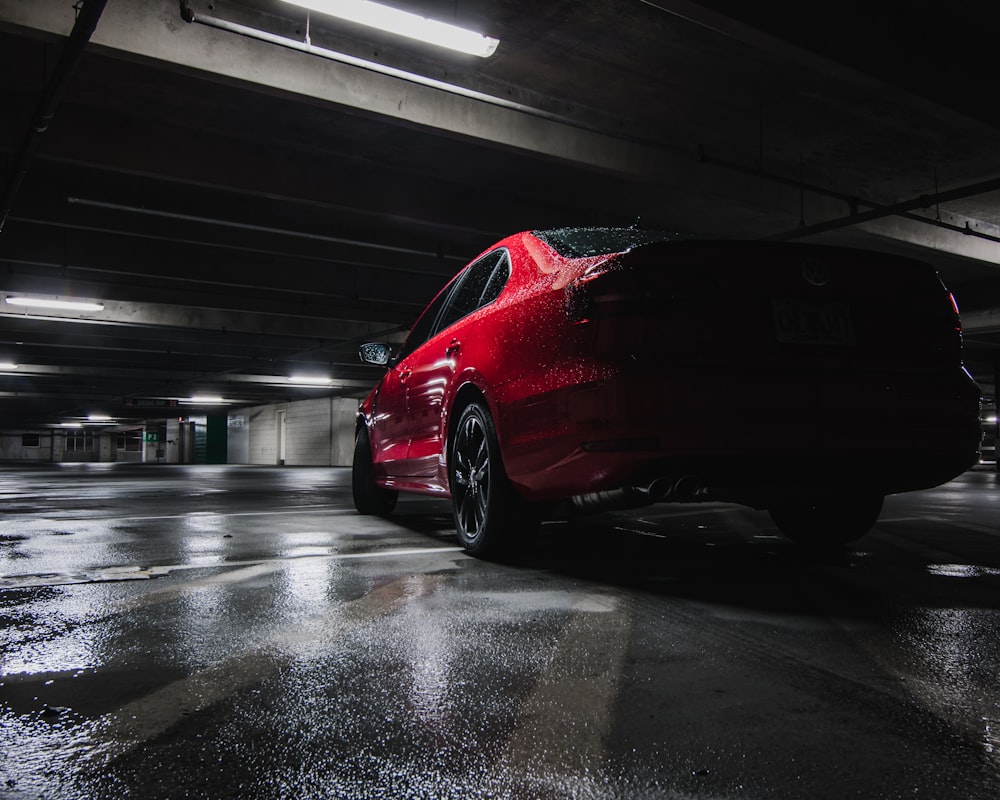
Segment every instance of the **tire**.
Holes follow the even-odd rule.
[[[770,516],[780,531],[790,539],[800,544],[817,547],[826,547],[847,544],[863,537],[873,527],[881,511],[884,498],[877,494],[848,497],[827,498],[811,502],[793,503],[768,509]]]
[[[511,486],[502,462],[494,424],[489,412],[480,404],[474,403],[465,408],[461,415],[452,441],[448,466],[454,520],[459,540],[468,554],[483,558],[499,558],[511,554],[538,522],[528,505]]]
[[[356,437],[352,469],[352,492],[355,508],[360,514],[381,516],[391,513],[395,507],[399,492],[378,487],[375,483],[370,441],[366,428],[362,426]]]

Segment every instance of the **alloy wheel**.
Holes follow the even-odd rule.
[[[463,530],[465,539],[470,542],[475,540],[481,533],[487,517],[490,489],[491,470],[489,445],[485,428],[479,415],[469,414],[459,432],[454,450],[455,507],[457,519]]]

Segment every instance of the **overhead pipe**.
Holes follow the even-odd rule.
[[[787,177],[706,154],[702,146],[699,152],[699,160],[703,163],[710,164],[765,180],[841,201],[848,205],[850,212],[849,216],[807,227],[801,227],[764,238],[771,240],[793,239],[819,232],[816,228],[820,225],[826,230],[849,226],[857,223],[892,215],[990,241],[1000,243],[1000,237],[972,229],[968,224],[961,226],[909,212],[918,208],[927,208],[936,204],[986,193],[1000,188],[1000,180],[994,179],[947,191],[890,206],[886,206],[822,186],[804,183],[799,179]],[[872,211],[858,212],[858,206],[864,206]]]
[[[916,215],[909,212],[956,200],[1000,190],[1000,178],[994,178],[954,189],[921,196],[889,205],[876,205],[868,211],[852,213],[846,216],[778,233],[764,238],[771,241],[787,241],[880,219],[891,216],[899,216],[955,230],[965,235],[975,236],[993,241],[1000,241],[997,237],[975,231],[967,225],[963,228]]]
[[[15,160],[12,174],[0,203],[0,233],[2,231],[12,208],[14,200],[28,172],[41,136],[47,130],[64,92],[103,13],[107,0],[81,0],[82,5],[53,73],[45,87],[41,98],[31,120],[31,127],[23,142]]]
[[[298,238],[329,243],[347,245],[411,255],[424,256],[467,263],[470,256],[462,255],[447,255],[439,252],[384,244],[376,242],[346,238],[297,230],[184,213],[160,210],[95,200],[73,196],[65,198],[69,204],[137,214],[181,221]],[[457,229],[457,225],[450,228]]]

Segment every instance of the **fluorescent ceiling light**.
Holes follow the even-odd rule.
[[[187,401],[191,403],[204,404],[221,404],[225,402],[224,398],[220,396],[212,396],[201,395],[197,396],[193,396]]]
[[[333,381],[333,379],[329,377],[317,376],[303,376],[290,376],[289,381],[303,385],[324,386],[330,385]]]
[[[112,417],[108,415],[104,414],[90,414],[87,419],[91,422],[100,422],[111,421]]]
[[[485,58],[493,55],[499,43],[497,39],[444,22],[427,18],[368,0],[284,0],[292,4],[353,22],[460,52]]]
[[[104,308],[103,304],[93,302],[75,301],[15,296],[9,296],[4,299],[7,304],[36,308],[41,308],[57,310],[82,311],[102,311]]]
[[[0,362],[0,371],[16,370],[18,366],[16,363],[10,362]]]
[[[64,422],[60,423],[60,427],[71,428],[82,428],[83,426],[81,422]]]

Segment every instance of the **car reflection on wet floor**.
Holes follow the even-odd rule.
[[[352,513],[348,471],[328,468],[134,467],[103,469],[0,468],[0,658],[0,797],[650,798],[1000,797],[998,642],[1000,555],[992,514],[1000,497],[996,473],[978,469],[937,490],[890,498],[875,530],[852,550],[806,552],[780,538],[765,513],[723,504],[671,505],[545,524],[534,543],[509,564],[471,559],[459,551],[446,503],[404,499],[392,519],[364,518]]]

